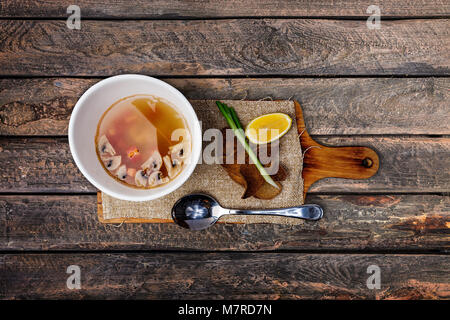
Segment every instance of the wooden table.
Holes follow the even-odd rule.
[[[78,0],[82,18],[80,31],[66,27],[67,12],[61,1],[2,0],[0,4],[0,227],[0,299],[40,298],[250,298],[267,299],[292,298],[449,299],[450,155],[450,34],[450,0],[411,1],[407,0],[378,0],[382,17],[380,29],[368,30],[366,9],[373,1],[349,0],[342,3],[323,0],[314,1],[262,0],[170,1],[118,0],[111,4],[107,1]],[[204,232],[187,232],[172,224],[140,224],[104,225],[98,222],[96,212],[96,189],[86,181],[73,162],[67,140],[67,127],[73,105],[84,91],[102,78],[122,73],[139,73],[158,77],[178,88],[190,99],[296,99],[301,102],[309,131],[317,141],[330,145],[360,145],[373,147],[380,154],[381,168],[375,177],[363,181],[336,179],[322,180],[311,187],[307,202],[324,206],[325,214],[321,221],[297,226],[269,225],[218,225]],[[66,286],[68,265],[78,265],[81,269],[81,290],[69,290]],[[369,289],[366,285],[369,265],[378,265],[381,271],[381,289]]]

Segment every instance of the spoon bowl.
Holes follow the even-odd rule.
[[[183,197],[176,202],[172,209],[172,218],[177,224],[185,228],[195,230],[200,230],[208,228],[217,222],[221,215],[216,212],[222,209],[217,201],[213,198],[207,195],[201,194],[191,194]]]
[[[245,215],[266,215],[281,216],[311,220],[317,220],[321,219],[323,215],[323,211],[320,206],[313,204],[303,205],[289,208],[260,210],[248,210],[228,209],[221,207],[219,203],[213,198],[205,194],[192,194],[183,197],[176,202],[172,209],[172,217],[175,223],[184,228],[195,230],[203,230],[213,225],[219,220],[221,216],[228,214]]]

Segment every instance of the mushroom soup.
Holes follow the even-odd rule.
[[[190,158],[191,148],[190,134],[183,116],[164,99],[150,95],[134,95],[117,101],[107,109],[100,119],[97,129],[95,140],[97,155],[107,173],[115,179],[129,186],[139,188],[154,188],[167,183],[176,177],[181,171]]]

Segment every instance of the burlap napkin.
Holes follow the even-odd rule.
[[[249,121],[258,116],[269,113],[280,112],[288,114],[294,120],[291,128],[287,134],[280,139],[280,162],[288,169],[288,178],[282,182],[283,188],[282,192],[272,200],[260,200],[255,198],[241,199],[244,190],[240,185],[231,180],[224,169],[219,164],[198,164],[193,174],[182,187],[161,199],[144,202],[131,202],[116,199],[103,193],[102,198],[103,220],[114,219],[123,218],[125,223],[127,218],[137,218],[171,220],[170,212],[173,205],[182,196],[195,192],[206,193],[216,198],[223,207],[247,209],[255,208],[260,209],[289,207],[303,204],[303,181],[301,177],[302,169],[302,153],[295,120],[295,109],[293,101],[222,101],[230,106],[234,107],[244,127]],[[213,100],[197,100],[191,102],[202,125],[202,131],[212,128],[220,129],[228,126],[224,118]],[[300,219],[269,216],[224,216],[220,222],[245,223],[267,223],[290,224],[302,224]]]

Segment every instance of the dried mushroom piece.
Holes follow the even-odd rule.
[[[158,150],[155,150],[149,158],[149,159],[142,164],[141,168],[144,169],[149,169],[151,173],[152,172],[160,170],[160,169],[162,165],[162,159],[160,154]]]
[[[140,187],[144,187],[147,185],[148,181],[148,177],[145,171],[143,170],[138,170],[135,175],[135,181],[136,185]]]
[[[191,144],[189,139],[183,139],[183,141],[177,144],[170,147],[169,148],[169,153],[172,160],[176,160],[180,162],[180,163],[187,160],[189,158],[191,150]]]
[[[109,171],[113,171],[117,169],[120,166],[121,162],[121,156],[114,156],[110,157],[103,157],[102,159],[105,166]]]
[[[169,156],[165,156],[164,155],[163,160],[169,176],[171,179],[173,178],[180,172],[182,168],[182,164],[179,160],[175,159],[172,160]]]
[[[154,186],[166,183],[170,180],[169,179],[168,177],[163,177],[161,171],[156,171],[151,173],[148,180],[149,186]]]
[[[288,175],[287,169],[281,164],[279,164],[279,166],[278,170],[275,174],[271,175],[274,181],[282,181],[286,180],[286,179]]]
[[[267,183],[260,174],[258,170],[254,164],[245,164],[240,166],[240,172],[245,182],[243,185],[245,189],[245,191],[242,197],[243,199],[247,198],[251,196],[255,197],[259,199],[272,199],[279,194],[282,190],[282,184],[278,181],[283,181],[286,179],[287,175],[286,169],[281,164],[277,173],[271,176],[272,178],[279,187],[278,189]]]
[[[255,195],[258,190],[264,185],[265,181],[264,179],[259,172],[255,165],[246,165],[246,164],[240,166],[240,172],[243,177],[245,181],[245,191],[243,195],[242,194],[242,199],[245,199]]]
[[[118,169],[116,173],[116,176],[121,180],[125,180],[127,176],[127,169],[125,164],[123,165],[121,165]]]
[[[106,135],[102,135],[99,140],[98,143],[98,150],[100,154],[101,157],[108,156],[114,156],[116,153],[114,149],[107,138]]]
[[[224,168],[232,180],[243,186],[245,190],[242,198],[245,199],[252,196],[259,199],[265,199],[267,200],[272,199],[282,191],[282,185],[279,181],[285,180],[287,176],[287,172],[285,168],[282,164],[279,164],[279,168],[277,172],[271,176],[272,178],[279,187],[279,190],[266,182],[254,164],[250,163],[248,155],[246,155],[245,162],[244,164],[239,164],[235,163],[230,164],[226,164],[226,156],[234,159],[234,163],[237,160],[237,142],[235,138],[234,145],[234,151],[230,141],[227,144],[224,140],[224,147],[225,149],[222,167]],[[269,153],[270,151],[270,144],[269,146]]]
[[[282,186],[280,182],[276,181],[274,182],[279,186],[279,190],[266,182],[261,186],[253,196],[258,199],[267,200],[269,200],[274,198],[279,194],[280,194],[282,190]]]

